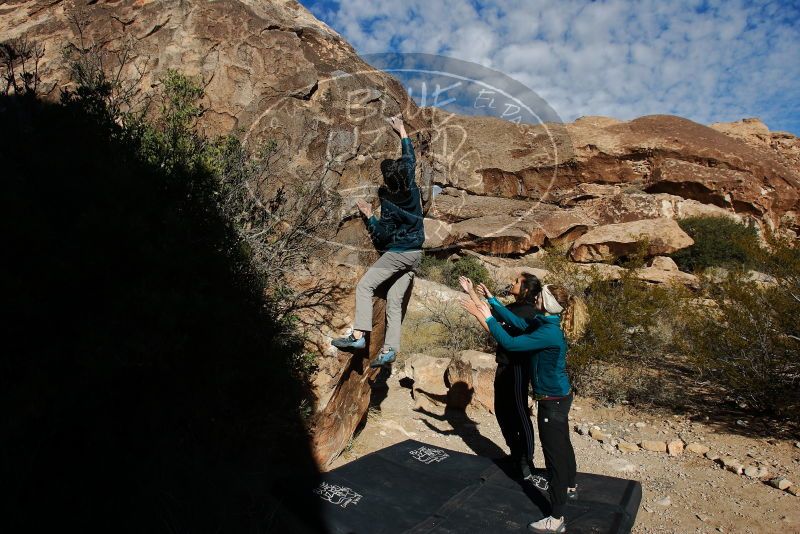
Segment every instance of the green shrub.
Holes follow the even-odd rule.
[[[439,258],[433,255],[425,254],[420,267],[417,272],[419,276],[448,286],[460,290],[459,277],[464,276],[472,279],[475,284],[484,283],[490,290],[495,291],[495,282],[486,268],[482,265],[478,259],[472,256],[464,256],[455,261]]]
[[[475,284],[484,283],[490,290],[494,289],[494,282],[490,275],[488,270],[481,264],[479,260],[471,256],[464,256],[455,261],[450,264],[450,268],[446,272],[445,282],[448,286],[459,289],[459,277],[462,276],[472,279]]]
[[[772,235],[766,235],[767,247],[758,250],[754,257],[757,268],[773,277],[769,283],[758,282],[740,271],[730,271],[723,280],[715,284],[705,281],[706,294],[710,307],[685,316],[686,333],[684,350],[697,370],[712,384],[734,397],[740,406],[781,417],[790,416],[800,408],[800,323],[797,319],[800,315],[800,250],[794,242]]]
[[[681,219],[678,222],[681,228],[695,241],[694,245],[675,253],[671,256],[682,270],[691,272],[703,270],[710,267],[750,269],[755,267],[760,250],[757,232],[754,226],[740,223],[727,217],[704,216]]]
[[[417,271],[417,274],[421,277],[435,282],[445,284],[445,279],[444,272],[448,267],[449,261],[438,257],[434,255],[425,253],[423,256],[420,266]]]
[[[674,334],[678,327],[674,319],[680,316],[686,290],[681,287],[652,285],[636,279],[633,272],[628,271],[618,280],[594,280],[587,289],[585,301],[589,317],[582,336],[571,345],[568,357],[568,370],[576,387],[586,394],[592,394],[612,401],[645,399],[652,389],[650,370],[661,365],[662,359],[672,351]],[[614,369],[625,372],[605,372]]]

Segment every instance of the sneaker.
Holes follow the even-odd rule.
[[[574,487],[568,487],[567,490],[567,498],[572,500],[576,500],[578,497],[577,485]]]
[[[549,516],[538,521],[530,523],[527,527],[533,532],[542,534],[557,533],[566,533],[566,528],[564,517],[556,518]]]
[[[339,349],[362,349],[366,346],[365,335],[363,335],[358,339],[355,338],[351,332],[348,336],[334,339],[332,341],[333,346]]]
[[[370,368],[377,368],[391,363],[395,361],[396,355],[394,349],[390,348],[387,352],[381,352],[370,364]]]
[[[538,489],[542,491],[547,491],[549,487],[549,482],[544,476],[531,474],[523,479],[531,483]]]

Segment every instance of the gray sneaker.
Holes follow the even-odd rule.
[[[538,521],[530,523],[528,527],[532,532],[540,534],[563,533],[567,532],[564,518],[556,518],[549,516]]]

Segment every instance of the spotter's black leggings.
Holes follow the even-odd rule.
[[[575,487],[576,469],[575,455],[570,439],[568,416],[573,399],[573,393],[568,396],[554,400],[539,400],[537,419],[539,434],[539,438],[541,442],[549,481],[549,490],[552,506],[551,516],[558,518],[563,516],[567,498],[567,487]]]

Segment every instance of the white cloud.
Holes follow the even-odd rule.
[[[435,53],[475,62],[504,72],[535,90],[567,121],[582,115],[607,114],[624,120],[651,113],[678,114],[703,123],[734,120],[748,116],[759,116],[774,129],[790,129],[800,134],[800,10],[797,4],[735,0],[600,0],[596,1],[498,0],[486,5],[460,0],[346,0],[330,6],[313,5],[309,6],[364,54],[393,51]]]

